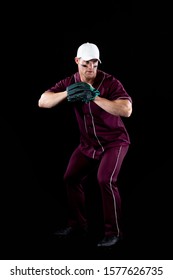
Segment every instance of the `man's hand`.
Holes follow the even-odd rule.
[[[94,100],[96,96],[100,95],[100,91],[94,88],[90,85],[87,83],[83,82],[79,82],[71,85],[66,88],[67,94],[67,99],[69,102],[73,102],[80,101],[87,103],[92,100]]]

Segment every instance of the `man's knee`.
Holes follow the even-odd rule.
[[[115,178],[110,177],[112,176],[108,176],[105,174],[98,174],[97,179],[99,185],[102,186],[108,186],[116,184],[117,179]]]
[[[79,176],[73,173],[65,172],[64,176],[64,180],[65,184],[69,185],[67,184],[73,184],[74,185],[79,183]]]
[[[108,178],[103,174],[98,174],[97,177],[98,184],[101,186],[106,185],[108,182]]]

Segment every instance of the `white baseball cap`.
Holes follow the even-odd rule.
[[[81,58],[86,61],[93,59],[97,59],[101,64],[100,55],[100,53],[98,48],[95,44],[87,42],[87,43],[82,44],[78,49],[77,52],[77,58]]]

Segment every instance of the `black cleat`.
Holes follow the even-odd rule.
[[[110,247],[116,245],[120,239],[119,237],[113,236],[108,236],[104,237],[101,241],[97,243],[97,247]]]

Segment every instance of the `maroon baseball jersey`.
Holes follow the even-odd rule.
[[[106,149],[114,146],[125,145],[130,145],[130,140],[129,135],[122,120],[121,116],[115,116],[105,111],[92,101],[88,103],[80,102],[75,102],[71,104],[74,108],[79,127],[80,133],[80,148],[83,153],[87,156],[95,159],[99,159],[102,154]],[[123,99],[127,99],[132,102],[131,98],[126,91],[120,81],[110,74],[104,72],[98,69],[94,83],[92,86],[100,91],[100,97],[103,97],[109,100]],[[53,87],[49,88],[49,91],[57,92],[65,91],[68,86],[76,82],[81,82],[80,77],[78,71],[76,73],[56,83]]]

